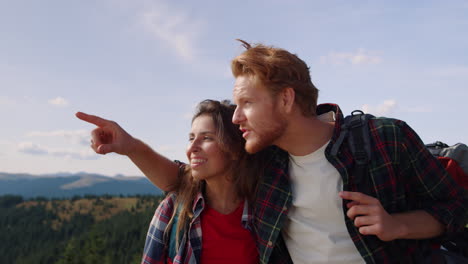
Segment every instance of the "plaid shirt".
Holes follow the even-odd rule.
[[[174,212],[175,206],[175,202],[177,197],[174,192],[169,193],[163,201],[159,205],[155,212],[148,231],[144,249],[143,257],[141,263],[144,264],[162,264],[167,262],[167,258],[171,258],[172,263],[176,264],[191,264],[200,263],[202,243],[201,214],[205,207],[205,200],[200,190],[194,200],[192,209],[194,216],[188,227],[188,232],[183,233],[176,256],[169,256],[169,245],[175,241],[175,225],[167,229],[170,235],[165,234],[166,229]],[[241,225],[246,229],[251,230],[250,226],[253,218],[246,200],[245,202],[241,221]]]
[[[369,173],[373,187],[370,191],[370,195],[377,197],[388,213],[395,213],[421,209],[426,211],[445,225],[447,234],[459,231],[464,228],[468,217],[468,194],[455,183],[442,166],[431,154],[417,135],[405,122],[395,119],[379,118],[369,120],[369,125],[372,149],[372,159],[368,165]],[[281,234],[281,229],[286,222],[288,210],[292,202],[292,194],[291,185],[288,173],[289,157],[286,152],[276,147],[270,147],[271,162],[260,184],[256,203],[254,225],[257,235],[260,263],[292,263]],[[401,261],[401,256],[407,253],[407,248],[421,249],[427,245],[428,240],[398,240],[391,242],[383,242],[373,235],[364,236],[360,234],[354,224],[346,215],[347,209],[343,206],[346,224],[349,234],[357,249],[367,263],[397,263]],[[355,183],[355,179],[350,173],[354,166],[353,157],[347,144],[342,144],[336,157],[330,155],[331,150],[339,137],[344,118],[338,106],[331,104],[318,105],[317,113],[322,114],[331,111],[335,112],[336,118],[334,132],[325,154],[329,162],[337,169],[343,180],[343,189],[351,191],[363,191]],[[395,248],[399,250],[395,255]]]

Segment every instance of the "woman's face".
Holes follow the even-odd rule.
[[[192,175],[195,179],[204,180],[215,177],[223,176],[228,176],[231,161],[226,153],[222,151],[219,146],[214,123],[210,115],[202,115],[193,120],[191,131],[189,135],[189,143],[186,152],[187,157],[192,170]]]

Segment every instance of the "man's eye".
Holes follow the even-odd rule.
[[[189,137],[189,142],[192,142],[194,139],[194,137]]]

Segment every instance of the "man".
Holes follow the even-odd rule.
[[[246,149],[250,154],[265,149],[271,153],[271,161],[258,189],[255,211],[257,243],[261,263],[298,263],[406,263],[410,261],[423,261],[422,257],[428,247],[427,239],[460,231],[468,221],[467,194],[451,179],[443,168],[429,152],[414,131],[402,121],[390,119],[371,119],[369,123],[372,147],[372,159],[368,165],[371,190],[364,190],[356,182],[352,173],[355,163],[347,144],[340,144],[336,155],[331,155],[331,149],[335,146],[342,130],[343,116],[338,106],[330,104],[316,106],[318,91],[312,83],[307,65],[295,55],[282,49],[243,42],[246,50],[232,61],[232,71],[236,79],[233,92],[234,100],[237,106],[233,119],[234,123],[239,124],[246,142]],[[98,118],[81,116],[98,125],[93,135],[93,149],[102,154],[112,151],[128,155],[151,181],[163,181],[168,186],[177,182],[176,166],[153,151],[143,143],[132,138],[124,151],[119,152],[117,137],[110,140],[97,134],[106,130],[114,130],[118,125]],[[163,177],[150,174],[162,168],[170,173]]]

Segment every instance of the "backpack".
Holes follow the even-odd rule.
[[[360,185],[364,194],[369,194],[371,184],[368,175],[367,166],[371,158],[371,150],[370,137],[368,125],[368,120],[375,117],[370,114],[365,114],[359,110],[355,110],[349,115],[345,117],[342,127],[342,131],[331,153],[336,153],[339,147],[346,139],[353,157],[355,161],[355,165],[353,173],[356,179],[356,184]],[[426,145],[429,151],[437,158],[453,177],[455,181],[468,190],[468,147],[460,143],[450,147],[440,141],[435,143]],[[429,263],[468,263],[468,229],[466,226],[463,231],[452,237],[445,237],[442,241],[438,241],[438,244],[432,245],[435,249],[431,252],[429,257],[421,261]],[[397,249],[391,247],[392,251],[397,254]],[[399,259],[403,262],[407,261]]]
[[[458,143],[452,146],[448,146],[448,145],[440,141],[434,142],[436,143],[426,144],[426,146],[432,154],[438,158],[438,159],[444,166],[458,184],[464,188],[468,190],[468,146],[462,143]]]

